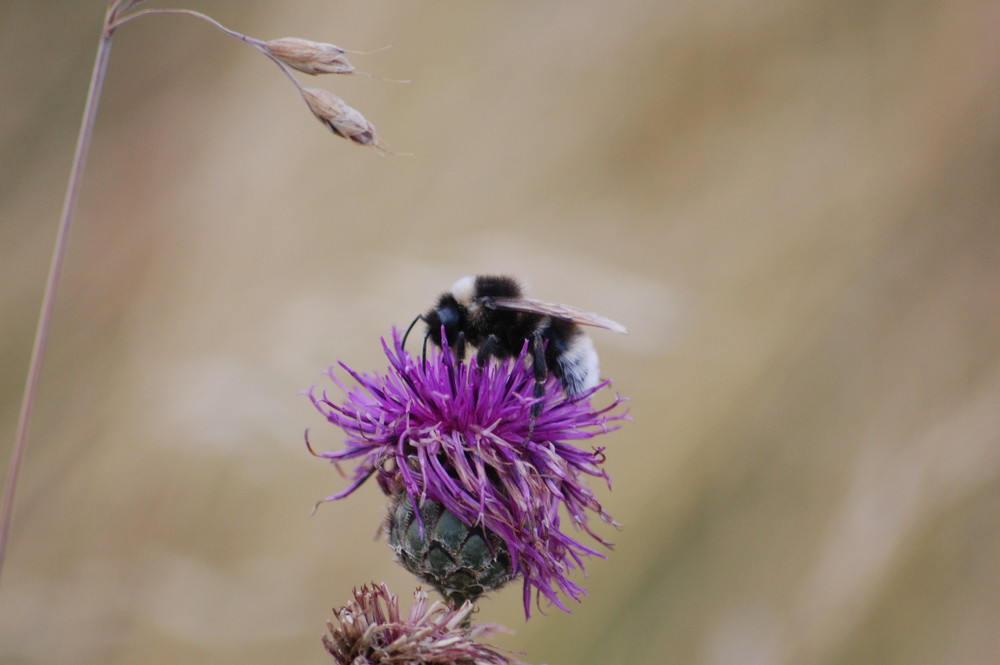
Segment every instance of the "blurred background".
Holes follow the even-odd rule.
[[[352,586],[385,580],[408,607],[414,584],[377,537],[385,501],[373,484],[310,515],[314,502],[347,486],[335,469],[306,453],[304,429],[322,451],[342,445],[301,394],[338,358],[360,369],[384,369],[377,338],[410,320],[461,275],[502,270],[525,278],[534,296],[598,312],[628,325],[628,337],[593,331],[604,372],[631,401],[632,423],[604,439],[614,489],[596,488],[605,508],[623,524],[609,559],[589,562],[585,603],[523,619],[519,584],[484,600],[478,617],[514,631],[495,640],[532,663],[971,664],[1000,662],[1000,169],[1000,6],[994,0],[853,2],[772,0],[575,2],[205,1],[186,4],[258,39],[297,35],[375,54],[350,57],[357,69],[410,84],[358,77],[301,78],[339,94],[377,126],[393,157],[337,139],[317,122],[276,67],[251,49],[188,16],[142,18],[118,32],[44,371],[0,596],[0,662],[14,664],[326,663],[320,639],[332,607],[347,603]],[[0,5],[0,452],[6,469],[38,310],[104,4],[61,0]]]

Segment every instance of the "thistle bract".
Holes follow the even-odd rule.
[[[437,501],[466,525],[476,525],[505,542],[515,574],[523,576],[525,613],[530,614],[532,590],[566,611],[559,594],[579,600],[585,590],[568,577],[573,568],[582,568],[584,556],[603,554],[571,537],[562,529],[560,505],[573,526],[606,547],[611,544],[592,531],[587,520],[592,512],[608,523],[614,523],[584,481],[586,475],[610,480],[601,466],[604,460],[603,446],[584,450],[572,444],[618,428],[617,422],[627,417],[617,396],[603,409],[592,408],[590,396],[607,385],[607,381],[578,397],[566,397],[554,376],[546,383],[543,396],[535,398],[535,378],[526,357],[527,343],[519,358],[480,366],[474,362],[458,362],[448,347],[433,349],[425,359],[415,358],[402,348],[399,332],[394,329],[391,346],[384,338],[381,343],[390,365],[385,374],[358,373],[343,363],[338,364],[358,384],[348,388],[330,368],[329,376],[344,393],[340,401],[315,388],[308,393],[319,412],[347,433],[345,449],[314,454],[336,463],[358,459],[350,486],[325,500],[345,498],[373,474],[386,495],[405,493],[418,514],[422,500]],[[532,422],[532,405],[541,401],[540,415]]]
[[[432,585],[456,606],[467,600],[473,602],[485,593],[499,589],[513,578],[514,572],[506,543],[494,533],[488,532],[481,527],[466,525],[439,502],[428,499],[422,501],[418,512],[414,511],[412,499],[401,492],[391,503],[386,527],[389,543],[396,555],[397,562],[420,579]]]

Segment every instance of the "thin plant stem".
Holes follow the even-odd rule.
[[[18,421],[14,445],[11,455],[0,514],[0,575],[5,561],[13,516],[16,487],[27,441],[41,371],[48,343],[54,309],[70,232],[75,216],[84,172],[111,50],[113,29],[106,19],[97,51],[68,182],[34,340]],[[109,20],[115,11],[113,5],[109,12]]]
[[[191,15],[206,21],[210,23],[220,30],[230,35],[252,44],[259,43],[259,41],[225,27],[225,26],[209,16],[195,10],[181,9],[146,9],[124,16],[115,20],[110,26],[111,29],[115,29],[126,23],[141,16],[150,15],[179,14]]]
[[[42,368],[45,356],[70,233],[75,216],[84,172],[110,56],[113,34],[118,27],[137,17],[152,14],[189,14],[207,21],[224,32],[240,39],[261,51],[276,63],[300,90],[300,85],[281,63],[262,48],[259,41],[231,30],[206,15],[190,10],[142,10],[123,17],[124,13],[139,3],[135,0],[110,0],[94,64],[55,242],[32,349],[18,420],[14,444],[10,458],[0,511],[0,577],[5,562],[13,519],[16,490],[25,451]]]
[[[206,21],[224,33],[245,42],[273,61],[301,93],[303,87],[290,71],[287,66],[266,49],[263,42],[228,28],[216,20],[205,14],[194,10],[184,9],[144,9],[122,17],[116,20],[109,26],[113,29],[141,16],[170,14],[179,15],[189,15]]]

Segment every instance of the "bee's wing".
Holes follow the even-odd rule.
[[[610,330],[617,333],[627,334],[626,328],[619,323],[594,313],[586,312],[566,305],[551,303],[530,298],[524,297],[509,298],[505,297],[495,297],[487,299],[486,307],[527,312],[564,320],[577,324],[598,327]]]

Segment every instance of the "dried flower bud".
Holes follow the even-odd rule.
[[[332,44],[315,42],[299,38],[287,37],[264,42],[262,46],[273,56],[297,70],[311,75],[324,74],[351,74],[355,72],[354,66],[343,56],[344,50]]]
[[[309,108],[318,119],[337,135],[363,145],[369,145],[376,148],[380,148],[380,143],[374,127],[360,112],[346,104],[341,98],[326,90],[313,88],[302,88],[301,93]]]
[[[479,637],[501,631],[501,627],[490,624],[471,625],[469,617],[473,609],[471,601],[453,609],[440,602],[430,603],[427,592],[418,590],[414,593],[414,602],[408,616],[400,611],[398,599],[384,584],[372,584],[354,590],[354,599],[348,606],[334,610],[335,621],[328,622],[329,633],[323,636],[323,643],[336,665],[398,665],[419,663],[430,665],[508,665],[522,662],[508,656],[496,648],[478,641]]]

